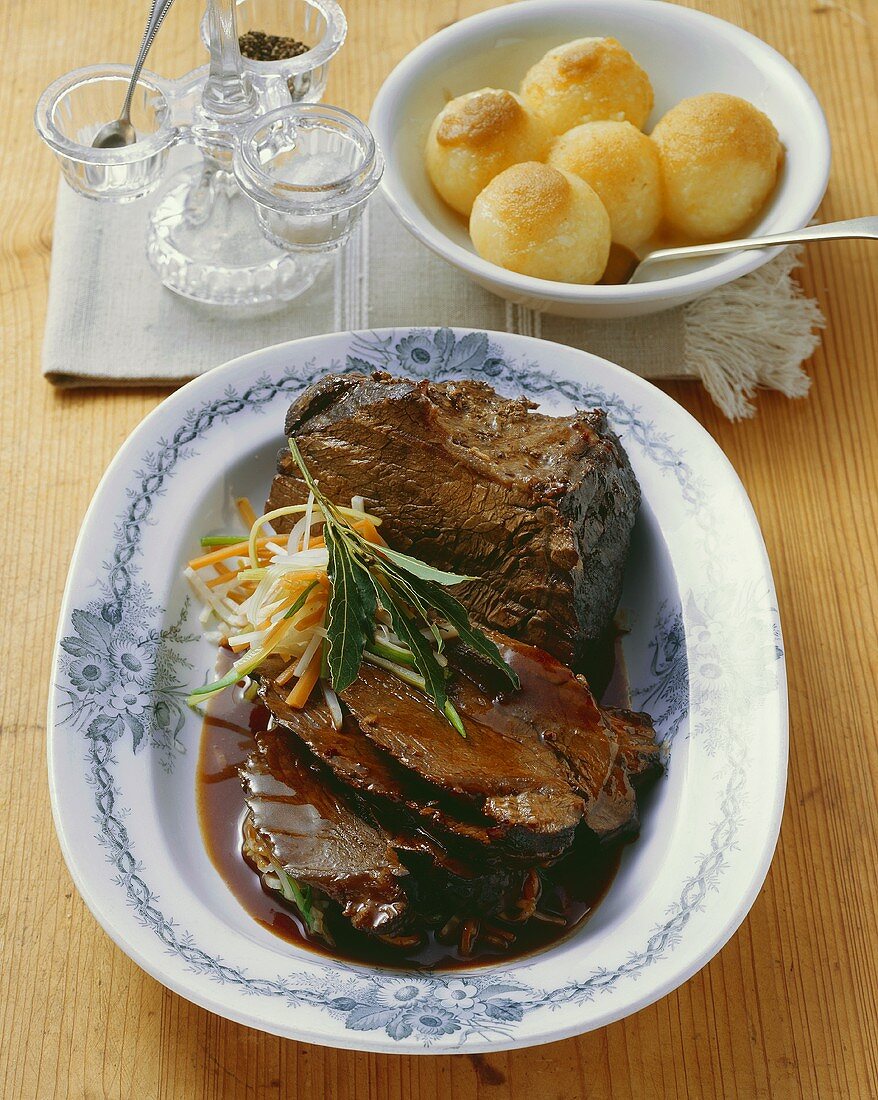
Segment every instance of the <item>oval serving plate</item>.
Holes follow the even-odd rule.
[[[209,1010],[253,1027],[308,1042],[396,1053],[478,1052],[549,1042],[602,1026],[640,1009],[680,985],[715,954],[741,923],[765,878],[781,821],[787,757],[786,687],[774,588],[761,536],[742,485],[709,435],[679,406],[646,381],[582,351],[516,335],[458,330],[403,329],[328,335],[269,348],[221,366],[177,391],[146,418],[121,448],[96,492],[74,552],[59,627],[48,723],[50,783],[56,827],[74,882],[98,921],[129,956],[165,985]],[[641,837],[627,849],[612,888],[590,921],[556,946],[522,960],[444,973],[381,970],[331,961],[275,937],[244,912],[206,856],[193,798],[201,720],[185,707],[185,694],[214,666],[215,650],[204,640],[180,569],[203,533],[234,522],[234,496],[265,499],[288,405],[304,387],[329,371],[379,369],[434,379],[481,378],[506,395],[526,394],[551,413],[601,404],[625,445],[644,492],[620,606],[630,628],[623,644],[634,705],[651,713],[669,752],[668,774],[643,807]]]

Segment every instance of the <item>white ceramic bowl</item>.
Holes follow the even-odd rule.
[[[773,584],[758,527],[740,481],[713,440],[680,406],[643,379],[585,352],[517,335],[459,330],[400,330],[331,334],[265,349],[210,371],[176,392],[145,419],[120,450],[96,493],[74,553],[60,620],[49,712],[49,766],[54,815],[65,857],[79,891],[107,932],[144,969],[181,995],[232,1020],[292,1038],[336,1046],[403,1053],[477,1052],[546,1042],[605,1025],[649,1004],[682,983],[712,957],[746,916],[767,871],[781,819],[787,760],[786,687]],[[372,368],[428,378],[470,377],[488,381],[505,395],[526,394],[554,414],[601,404],[623,441],[644,493],[620,602],[630,628],[622,642],[634,705],[650,712],[669,751],[668,771],[642,806],[642,834],[625,852],[619,873],[593,918],[548,951],[492,966],[431,973],[349,965],[310,952],[273,936],[244,910],[210,861],[202,842],[194,800],[199,720],[184,704],[187,692],[208,677],[217,653],[202,635],[180,570],[205,531],[236,530],[235,495],[262,501],[273,473],[287,406],[308,385],[326,372]]]
[[[548,48],[577,37],[611,35],[619,39],[649,73],[655,92],[655,108],[646,126],[647,132],[669,108],[683,98],[710,91],[732,93],[751,101],[774,121],[787,153],[781,181],[753,232],[791,230],[809,223],[826,189],[830,164],[830,141],[823,112],[811,89],[793,66],[765,43],[736,26],[706,14],[656,0],[533,0],[490,10],[451,25],[417,47],[391,72],[374,102],[370,125],[387,159],[383,188],[393,210],[414,236],[481,285],[504,298],[542,311],[577,317],[623,317],[661,311],[683,303],[750,272],[776,255],[779,249],[755,251],[677,266],[673,277],[631,286],[585,286],[543,280],[510,272],[480,258],[474,250],[464,221],[446,206],[432,188],[422,159],[430,122],[449,98],[486,86],[517,88],[524,73]]]

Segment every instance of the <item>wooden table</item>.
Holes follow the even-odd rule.
[[[86,507],[105,466],[131,429],[166,394],[160,390],[55,393],[38,373],[58,171],[34,135],[30,120],[38,93],[54,76],[81,64],[132,56],[142,3],[36,0],[0,6],[4,78],[0,85],[0,308],[3,330],[0,533],[9,618],[2,634],[2,746],[0,865],[0,1094],[8,1098],[85,1097],[189,1098],[254,1097],[546,1100],[579,1097],[878,1097],[878,808],[878,638],[878,246],[861,242],[822,246],[809,252],[803,279],[828,316],[823,347],[809,367],[814,387],[805,401],[763,394],[755,420],[731,425],[694,383],[668,388],[711,431],[743,478],[761,522],[775,571],[786,641],[791,697],[791,764],[787,807],[780,843],[766,886],[740,931],[718,957],[680,990],[628,1020],[575,1040],[505,1055],[424,1058],[357,1054],[283,1041],[223,1020],[186,1002],[145,975],[101,931],[72,887],[54,836],[45,779],[44,720],[54,630],[71,548]],[[773,44],[804,72],[827,111],[836,155],[824,218],[846,218],[878,210],[878,5],[872,0],[704,0],[698,6],[736,22]],[[347,0],[351,36],[333,70],[328,99],[365,116],[380,81],[406,52],[440,27],[488,5],[484,0]],[[195,64],[198,3],[180,0],[159,39],[151,66],[172,75]]]

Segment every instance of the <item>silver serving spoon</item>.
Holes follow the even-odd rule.
[[[101,127],[92,142],[93,148],[106,149],[119,148],[136,143],[137,137],[135,130],[130,120],[131,103],[136,85],[148,53],[159,29],[174,0],[152,0],[146,27],[139,52],[135,62],[120,115],[117,119]]]
[[[757,237],[676,248],[660,249],[647,254],[634,268],[628,279],[622,281],[630,284],[650,281],[654,272],[661,264],[679,260],[694,259],[737,251],[825,240],[857,238],[878,239],[878,216],[869,216],[807,227],[789,232],[771,234]],[[636,257],[632,257],[632,262],[636,262]]]

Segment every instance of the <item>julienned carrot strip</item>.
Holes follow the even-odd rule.
[[[248,529],[252,528],[258,517],[249,501],[246,497],[241,497],[236,500],[236,506],[243,520]]]
[[[218,561],[222,561],[228,558],[240,555],[247,552],[247,544],[243,542],[226,547],[221,547],[216,550],[192,559],[188,564],[191,569],[199,569],[205,566],[214,564]]]
[[[293,671],[296,665],[296,660],[291,660],[289,663],[275,679],[273,683],[277,686],[283,686],[292,678],[294,673]]]
[[[352,524],[353,528],[363,535],[366,540],[371,543],[381,545],[386,545],[385,540],[382,538],[374,524],[369,520],[362,520]]]
[[[233,591],[226,594],[234,603],[239,604],[243,603],[252,593],[254,589],[252,587],[245,591]]]
[[[299,710],[306,704],[320,675],[322,646],[315,651],[309,664],[291,691],[286,698],[286,704]]]
[[[217,573],[222,574],[229,576],[233,572],[223,561],[219,561],[214,564]]]
[[[230,570],[228,573],[218,575],[205,581],[206,586],[211,589],[230,582],[232,579],[232,574]]]
[[[321,603],[319,607],[312,612],[296,622],[296,629],[301,631],[317,624],[321,621],[325,613],[325,605]]]
[[[299,591],[307,585],[300,582],[322,581],[326,576],[326,571],[321,569],[315,569],[313,570],[304,570],[286,574],[281,581],[282,586],[291,590]]]
[[[199,569],[207,565],[211,565],[235,556],[247,556],[249,552],[249,544],[244,541],[230,546],[221,547],[216,550],[193,559],[188,564],[190,568]],[[277,540],[277,536],[267,536],[257,539],[257,546],[263,546],[269,542]]]

